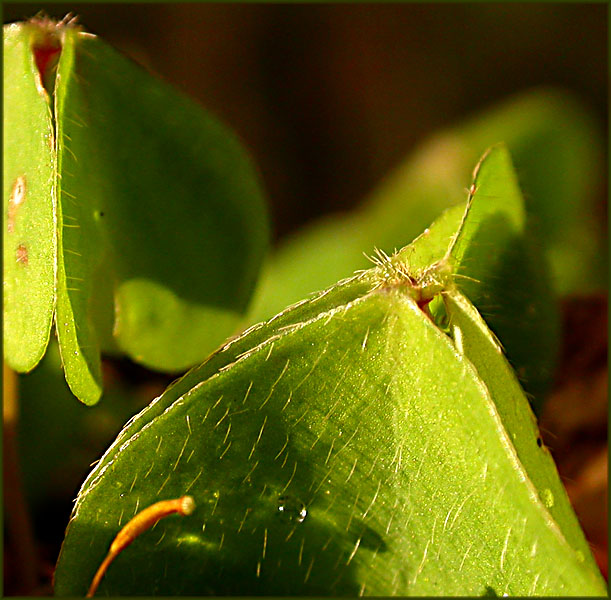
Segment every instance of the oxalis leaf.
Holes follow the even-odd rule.
[[[521,315],[529,320],[528,337],[520,338],[512,317],[501,323],[504,313],[498,306],[503,302],[525,308],[546,288],[552,287],[560,294],[582,294],[605,285],[607,269],[603,266],[607,257],[604,228],[596,223],[598,189],[603,181],[601,165],[602,149],[599,127],[585,108],[564,91],[549,89],[533,89],[510,98],[450,128],[432,135],[381,181],[361,206],[346,214],[329,215],[285,239],[270,257],[250,311],[252,323],[267,318],[311,292],[325,288],[366,264],[363,254],[375,245],[389,253],[402,247],[421,231],[444,209],[460,202],[470,182],[470,171],[484,148],[503,140],[511,151],[528,206],[528,230],[521,234],[532,255],[523,265],[519,259],[522,250],[516,245],[512,265],[508,265],[499,283],[506,287],[503,294],[474,303],[485,316],[492,330],[502,337],[507,355],[519,374],[521,382],[538,411],[550,384],[549,370],[554,368],[554,353],[559,346],[557,310],[553,302],[544,303],[545,313]],[[544,269],[539,265],[542,256],[550,263]]]
[[[298,594],[303,595],[602,595],[606,590],[547,450],[541,444],[531,409],[493,334],[458,287],[457,269],[487,197],[472,194],[466,211],[452,227],[453,214],[448,213],[410,247],[390,259],[380,252],[375,266],[287,310],[225,345],[201,366],[189,372],[128,424],[81,487],[56,569],[56,594],[82,596],[120,527],[136,512],[162,499],[191,495],[197,505],[191,516],[165,519],[136,539],[113,563],[99,586],[100,595]],[[478,173],[482,181],[498,162],[483,160]],[[446,319],[447,334],[434,320]]]
[[[94,403],[100,396],[100,350],[125,355],[153,369],[179,372],[201,361],[236,328],[247,305],[266,246],[268,229],[258,178],[241,145],[227,129],[189,100],[74,24],[38,19],[5,26],[5,232],[5,347],[8,363],[19,371],[30,371],[44,354],[54,313],[66,378],[74,394],[87,403]]]
[[[523,384],[528,389],[534,410],[540,409],[553,373],[559,344],[559,314],[548,271],[540,248],[534,245],[520,190],[508,151],[504,144],[497,144],[484,155],[476,167],[466,206],[463,202],[445,211],[430,228],[395,256],[391,262],[398,264],[407,262],[418,277],[425,278],[430,265],[437,263],[453,271],[455,284],[472,302],[485,318],[492,331],[502,340],[507,353]],[[429,308],[440,322],[444,306],[439,297]]]
[[[53,181],[56,157],[53,148],[53,133],[51,109],[40,81],[36,76],[36,69],[28,38],[18,27],[4,27],[4,93],[3,164],[4,222],[3,229],[4,271],[3,290],[4,312],[4,358],[17,371],[30,371],[43,356],[49,339],[54,307],[54,260],[57,244],[56,236]],[[25,85],[19,85],[24,80],[29,82]],[[15,72],[21,75],[16,81]]]

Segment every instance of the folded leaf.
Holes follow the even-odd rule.
[[[475,192],[465,212],[449,211],[409,247],[390,258],[379,252],[375,267],[298,304],[230,342],[176,383],[127,425],[87,479],[79,494],[55,574],[58,595],[83,594],[119,528],[141,509],[163,499],[192,495],[198,508],[180,521],[167,519],[140,536],[113,563],[100,585],[100,594],[219,595],[603,595],[606,590],[549,455],[542,445],[527,401],[494,336],[457,287],[465,257],[476,240],[481,215],[502,217],[507,208]],[[481,190],[487,190],[487,169],[496,170],[507,154],[501,147],[492,151],[479,167]],[[450,336],[434,323],[443,314],[428,307],[444,305]]]
[[[528,218],[519,235],[515,232],[512,256],[505,256],[495,295],[474,302],[484,313],[494,331],[502,337],[509,358],[538,411],[550,382],[550,374],[554,367],[558,324],[557,308],[546,290],[540,304],[536,294],[525,294],[529,287],[513,282],[516,276],[537,281],[541,290],[545,285],[560,293],[581,293],[606,286],[604,227],[594,218],[595,206],[603,183],[601,129],[586,109],[565,92],[538,88],[518,95],[428,139],[387,176],[357,209],[348,214],[327,216],[283,241],[267,265],[250,312],[252,322],[266,318],[315,290],[322,289],[367,264],[362,255],[376,245],[388,254],[408,243],[445,209],[464,201],[473,165],[486,147],[503,141],[511,152],[525,196]],[[503,320],[502,302],[518,293],[522,294],[515,307],[533,307],[525,316],[525,328],[515,330],[513,315]],[[528,337],[520,337],[526,329]],[[542,364],[532,363],[539,358]]]
[[[53,310],[52,275],[56,269],[56,324],[67,380],[74,394],[87,403],[95,403],[101,392],[99,350],[125,355],[152,368],[176,373],[201,361],[237,328],[250,298],[266,246],[268,229],[258,178],[241,145],[227,129],[190,100],[77,26],[40,19],[8,26],[5,42],[27,57],[27,65],[12,58],[5,69],[5,88],[13,99],[13,88],[26,90],[40,114],[35,130],[17,108],[5,115],[9,131],[25,131],[50,157],[31,155],[29,170],[50,164],[41,177],[46,187],[40,187],[28,172],[28,203],[14,215],[15,228],[4,263],[10,262],[8,293],[5,289],[10,321],[26,322],[16,298],[28,296],[26,316],[37,311],[35,325],[36,345],[23,363],[30,369],[43,354]],[[54,80],[34,66],[34,40],[41,40],[43,51],[58,47],[57,75]],[[14,142],[10,142],[10,163],[5,162],[5,181],[25,172]],[[38,273],[41,250],[35,248],[44,243],[44,282],[23,282],[23,272]],[[34,222],[28,205],[47,207],[40,212],[43,229]],[[14,260],[21,243],[28,249],[28,262]],[[19,346],[19,338],[9,330],[4,333],[9,345]],[[23,237],[21,228],[35,228],[36,236]],[[16,285],[27,286],[28,295],[10,283],[19,275]],[[51,87],[51,99],[41,85],[42,79]],[[11,192],[5,187],[5,207]],[[21,97],[10,101],[18,108]]]
[[[165,521],[136,540],[112,565],[101,584],[100,594],[198,595],[259,594],[483,595],[490,588],[498,594],[603,594],[604,586],[594,570],[569,545],[520,463],[496,408],[476,371],[403,290],[382,287],[272,337],[192,388],[113,452],[79,496],[56,571],[56,592],[61,595],[82,595],[120,525],[141,508],[159,500],[189,493],[198,505],[192,517]]]
[[[485,148],[502,141],[508,146],[517,167],[521,185],[527,197],[528,212],[536,219],[538,243],[552,263],[553,283],[560,294],[573,293],[599,288],[606,283],[604,228],[596,220],[594,207],[603,184],[601,128],[587,109],[566,92],[550,89],[536,89],[519,94],[429,138],[381,181],[360,207],[348,214],[327,216],[284,240],[270,260],[250,313],[253,322],[269,317],[287,305],[346,276],[355,270],[367,266],[362,254],[376,245],[389,254],[408,243],[435,219],[443,209],[463,201],[465,188],[469,186],[473,166]]]
[[[442,271],[451,269],[454,283],[473,303],[485,318],[488,325],[503,342],[504,349],[528,392],[535,410],[540,409],[552,375],[559,347],[559,315],[552,284],[539,247],[533,243],[524,208],[522,197],[508,151],[504,145],[499,144],[488,151],[476,166],[467,204],[451,207],[426,231],[392,259],[395,264],[405,262],[421,277],[426,277],[427,270],[439,277]],[[442,324],[444,307],[442,302],[433,302],[430,308],[438,323]]]
[[[558,476],[552,456],[542,441],[535,417],[530,408],[516,377],[503,354],[502,348],[472,304],[462,294],[450,289],[442,294],[451,325],[452,336],[459,352],[469,359],[485,384],[509,438],[514,447],[518,459],[536,490],[540,500],[548,510],[550,518],[562,531],[562,535],[575,551],[578,560],[584,561],[591,558],[588,544],[584,537],[572,508],[564,486]],[[589,566],[594,569],[592,561]]]

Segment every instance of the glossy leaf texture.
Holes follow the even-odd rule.
[[[467,209],[452,226],[452,212],[440,220],[409,250],[390,258],[380,255],[378,265],[290,308],[225,345],[206,362],[183,377],[129,423],[82,485],[56,570],[56,594],[82,595],[121,525],[141,509],[161,499],[192,495],[198,508],[188,517],[166,519],[138,538],[114,562],[102,582],[99,595],[278,595],[602,595],[606,590],[547,450],[541,445],[531,409],[493,334],[457,286],[458,248],[468,249],[490,196],[474,194]],[[478,170],[482,187],[489,170],[502,169],[503,147],[489,153]],[[450,328],[446,334],[425,311],[435,303],[444,305]],[[495,203],[489,213],[504,210]]]
[[[488,329],[484,321],[473,306],[462,294],[450,289],[442,294],[451,326],[451,335],[459,352],[469,359],[486,385],[501,420],[518,458],[543,503],[580,560],[589,554],[589,547],[582,533],[563,484],[557,474],[552,456],[540,437],[536,419],[524,397],[516,376],[503,355],[502,347]]]
[[[100,351],[126,355],[150,368],[176,373],[203,360],[210,352],[237,329],[250,298],[267,243],[268,227],[258,175],[237,138],[201,107],[79,27],[44,23],[62,44],[52,100],[55,120],[57,173],[51,179],[54,194],[40,195],[38,201],[50,208],[57,195],[54,232],[57,237],[56,255],[47,254],[48,267],[56,264],[56,326],[67,380],[74,394],[87,403],[94,403],[100,395]],[[20,40],[42,25],[35,23],[10,25]],[[21,128],[28,127],[27,121],[17,122]]]

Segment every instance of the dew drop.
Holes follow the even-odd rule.
[[[298,499],[291,496],[281,496],[278,500],[278,513],[283,521],[288,522],[293,522],[302,523],[305,519],[307,515],[307,509],[304,503]]]
[[[554,506],[554,496],[551,490],[547,488],[545,490],[544,488],[542,495],[542,499],[546,507],[550,508]]]

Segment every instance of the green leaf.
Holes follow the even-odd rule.
[[[594,117],[589,108],[567,92],[543,88],[515,97],[482,119],[475,118],[460,126],[455,132],[458,138],[467,140],[471,148],[482,148],[504,140],[511,152],[525,197],[527,212],[536,228],[537,240],[551,266],[551,276],[556,291],[561,295],[589,293],[606,288],[608,271],[607,234],[604,220],[600,218],[598,203],[603,194],[605,185],[603,127]]]
[[[356,210],[346,215],[328,216],[286,239],[270,259],[251,311],[252,323],[266,318],[311,292],[321,289],[367,265],[362,254],[377,246],[389,254],[408,243],[435,219],[442,210],[463,201],[471,181],[472,168],[485,149],[503,141],[512,154],[527,201],[527,210],[537,225],[536,241],[552,264],[553,283],[560,294],[581,292],[606,286],[605,228],[595,218],[595,206],[603,180],[601,129],[593,120],[588,111],[569,95],[559,91],[540,89],[521,94],[428,139],[387,176]]]
[[[451,325],[451,332],[458,351],[472,363],[486,386],[509,438],[515,449],[516,455],[536,490],[540,500],[546,507],[552,519],[562,531],[563,536],[575,551],[579,560],[591,559],[589,548],[581,530],[564,487],[558,476],[552,456],[540,437],[536,419],[524,397],[522,390],[515,375],[503,354],[502,348],[474,307],[462,294],[449,290],[442,294]],[[595,563],[590,561],[589,567],[595,570]]]
[[[421,278],[429,277],[435,291],[445,271],[447,280],[450,271],[456,286],[473,302],[492,330],[503,342],[506,353],[531,397],[534,408],[539,411],[553,373],[559,346],[559,314],[551,283],[539,245],[533,243],[533,233],[528,226],[522,197],[507,148],[498,144],[487,152],[476,167],[468,202],[448,209],[433,225],[392,259],[394,264],[406,263]],[[445,319],[443,302],[432,302],[430,309],[437,322],[442,325]]]
[[[4,125],[3,142],[4,146],[3,167],[4,189],[4,279],[3,290],[4,312],[4,358],[13,369],[23,372],[31,370],[43,356],[49,339],[54,307],[54,259],[56,248],[54,213],[54,185],[56,165],[53,149],[53,126],[49,99],[40,81],[31,46],[37,42],[36,31],[22,29],[21,25],[10,25],[4,27]]]
[[[96,471],[104,468],[112,457],[115,450],[159,416],[173,403],[201,382],[261,344],[277,338],[287,329],[308,321],[323,312],[332,311],[359,296],[367,293],[373,287],[370,279],[363,273],[341,282],[331,289],[321,292],[311,299],[297,303],[265,323],[261,323],[251,328],[243,335],[229,342],[214,353],[203,363],[170,385],[164,393],[127,423],[111,447],[100,460]],[[90,476],[85,482],[81,491],[84,492],[94,477]]]
[[[151,368],[177,373],[201,360],[238,328],[251,295],[267,243],[268,228],[258,178],[240,143],[227,129],[193,102],[110,48],[98,38],[73,26],[44,20],[12,26],[27,55],[29,34],[43,31],[61,46],[54,91],[57,174],[49,174],[50,184],[58,198],[56,211],[45,213],[51,228],[44,234],[51,240],[57,235],[57,251],[48,252],[46,268],[57,266],[57,294],[56,323],[66,378],[74,394],[87,403],[95,403],[101,394],[100,351],[126,355]],[[42,192],[37,199],[52,206],[52,196]],[[18,115],[14,119],[21,129],[29,127]]]
[[[464,223],[452,251],[457,273],[457,285],[485,318],[488,325],[501,340],[511,363],[517,371],[526,390],[534,399],[534,407],[540,408],[552,378],[560,343],[560,317],[551,279],[536,232],[529,227],[521,193],[508,151],[504,145],[498,145],[487,152],[477,167],[472,188],[473,194]]]
[[[99,594],[220,595],[229,594],[370,595],[542,595],[602,595],[606,591],[566,500],[552,462],[539,456],[534,427],[513,422],[496,406],[513,404],[530,419],[528,404],[503,361],[486,364],[494,339],[472,307],[449,287],[445,293],[449,314],[457,314],[453,336],[471,339],[454,344],[417,305],[423,282],[380,259],[380,265],[301,303],[231,342],[173,386],[129,423],[89,476],[79,494],[56,571],[56,594],[83,595],[119,527],[140,509],[162,499],[190,494],[198,505],[192,516],[165,520],[138,538],[113,562],[100,587]],[[500,390],[487,384],[501,373]],[[534,481],[528,468],[543,470]]]

